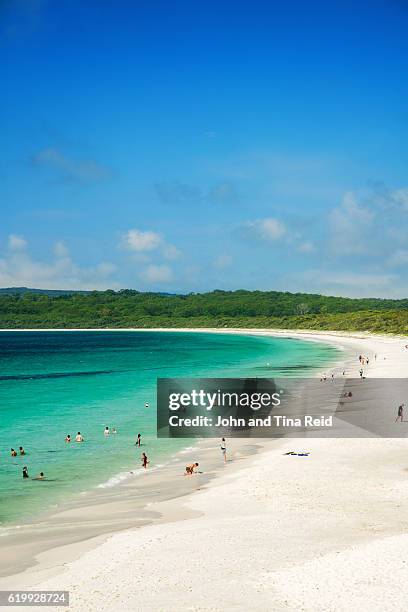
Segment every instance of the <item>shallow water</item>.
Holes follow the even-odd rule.
[[[186,441],[156,439],[156,378],[182,376],[259,377],[307,375],[337,358],[337,350],[328,345],[289,339],[224,334],[167,332],[0,332],[0,524],[31,517],[76,493],[95,487],[107,488],[119,483],[130,469],[140,469],[140,451],[146,450],[151,463],[149,469],[160,465],[186,445]],[[49,481],[22,480],[22,469],[26,465],[32,477],[43,471]],[[80,430],[86,440],[85,444],[65,443],[64,438],[69,433],[73,437]],[[17,449],[22,445],[27,453],[24,457],[11,458],[10,447]],[[117,428],[117,434],[106,437],[103,432],[106,425]],[[134,446],[136,436],[140,431],[144,445],[140,450]]]

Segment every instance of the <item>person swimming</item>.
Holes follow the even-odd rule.
[[[183,475],[191,475],[195,473],[196,472],[199,465],[197,462],[186,466],[186,473]]]
[[[117,434],[117,430],[114,426],[112,429],[112,434]]]
[[[40,474],[36,477],[32,479],[34,480],[44,480],[45,477],[43,472],[40,472]]]
[[[81,433],[80,434],[79,430],[76,436],[75,441],[81,443],[79,442],[84,442],[84,439]]]
[[[19,448],[19,452],[20,456],[21,456],[25,455],[25,451],[23,447],[21,445]]]
[[[68,434],[65,439],[65,442],[69,443],[71,442],[71,438],[70,434]]]
[[[16,453],[15,449],[11,448],[11,455],[12,457],[16,457],[17,455],[17,451]]]
[[[24,466],[23,468],[22,475],[24,479],[30,478],[29,477],[28,470],[27,466]]]

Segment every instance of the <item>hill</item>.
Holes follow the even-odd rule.
[[[202,294],[174,295],[155,293],[143,293],[133,290],[81,292],[56,292],[30,290],[13,293],[0,293],[0,328],[7,329],[30,328],[60,328],[193,327],[261,327],[351,330],[366,330],[387,333],[408,333],[408,299],[395,300],[372,298],[356,299],[314,294],[279,292],[274,291],[268,292],[239,290],[234,292],[216,291]]]

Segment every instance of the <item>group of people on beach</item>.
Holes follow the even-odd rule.
[[[192,475],[198,472],[199,462],[195,462],[186,466],[184,475]],[[220,446],[224,462],[227,462],[227,446],[225,437],[223,437]],[[23,456],[26,454],[23,446],[20,446],[18,454],[14,448],[11,448],[11,457]],[[117,434],[117,430],[115,427],[109,428],[109,426],[105,426],[104,431],[104,436],[110,436],[111,434]],[[142,452],[141,459],[142,466],[145,470],[150,462],[145,452]],[[76,443],[84,443],[85,439],[81,432],[78,431],[74,439]],[[30,479],[28,467],[24,465],[22,472],[23,479]],[[36,476],[30,480],[46,480],[43,470]],[[134,445],[140,448],[142,437],[140,432],[138,434]],[[73,440],[71,434],[67,434],[64,441],[69,445]],[[147,403],[145,407],[149,407]]]
[[[359,357],[359,361],[361,365],[369,365],[369,358],[360,354]],[[375,356],[376,358],[376,355]]]

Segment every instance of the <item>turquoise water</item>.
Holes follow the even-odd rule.
[[[97,486],[107,487],[115,484],[124,470],[140,469],[140,450],[146,450],[153,468],[187,444],[183,441],[156,439],[156,377],[197,376],[244,377],[286,375],[302,376],[336,358],[336,350],[330,346],[296,340],[222,334],[170,332],[0,332],[0,524],[30,517],[67,496]],[[31,477],[42,471],[49,480],[41,482],[22,478],[22,466],[27,466]],[[63,442],[68,433],[73,439],[80,430],[87,442],[83,444]],[[24,446],[26,457],[10,457],[10,447],[17,449]],[[104,436],[103,431],[106,425],[117,428],[117,435]],[[144,447],[137,449],[134,445],[137,433],[141,433]]]

